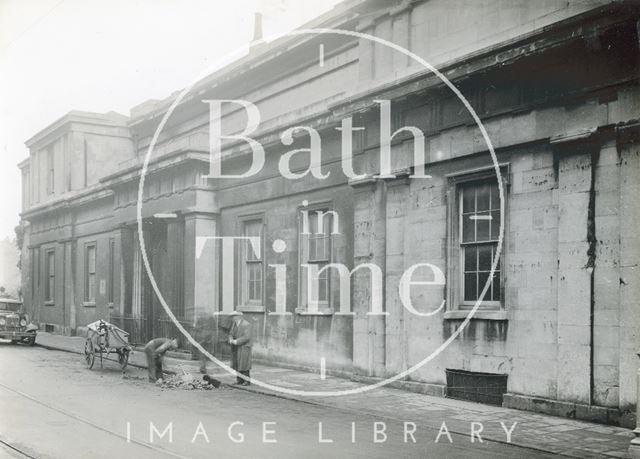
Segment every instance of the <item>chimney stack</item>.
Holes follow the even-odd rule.
[[[253,41],[259,40],[263,38],[263,29],[262,27],[263,17],[261,12],[255,12],[254,17],[254,30],[252,42]]]

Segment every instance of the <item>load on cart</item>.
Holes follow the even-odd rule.
[[[87,325],[88,331],[88,336],[85,343],[85,360],[90,370],[93,367],[97,353],[99,355],[101,368],[103,365],[103,358],[106,358],[111,352],[117,354],[117,360],[124,372],[127,365],[130,353],[132,348],[129,344],[129,333],[104,320],[99,320]]]

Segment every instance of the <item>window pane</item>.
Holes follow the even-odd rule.
[[[482,245],[478,247],[478,271],[490,271],[491,267],[492,257],[492,245]]]
[[[318,281],[318,300],[324,302],[328,301],[328,279],[324,278],[319,278]]]
[[[96,251],[95,246],[91,246],[87,248],[88,252],[87,258],[88,260],[88,266],[87,268],[89,273],[95,273],[96,261]]]
[[[244,223],[244,237],[262,237],[262,220],[252,220]],[[249,240],[245,240],[245,246],[246,260],[261,260],[261,254],[259,250],[256,254],[257,246],[255,251],[254,246]],[[261,249],[263,247],[258,247]]]
[[[247,221],[249,222],[245,222],[245,236],[256,236],[257,231],[256,228],[257,227],[256,223],[252,221]]]
[[[258,256],[255,252],[253,244],[248,240],[245,241],[245,246],[246,260],[253,261],[257,260],[260,258]]]
[[[95,301],[95,279],[94,275],[90,275],[88,281],[88,301]]]
[[[327,260],[328,258],[328,238],[324,236],[321,236],[317,241],[316,246],[317,250],[316,259],[321,260]]]
[[[500,201],[499,190],[497,184],[497,183],[491,185],[491,209],[500,209]]]
[[[485,287],[485,285],[488,281],[489,277],[487,272],[482,272],[478,273],[478,286],[477,284],[478,292],[478,297],[479,297]],[[486,293],[482,300],[483,301],[490,301],[491,299],[491,291],[489,286],[489,290]]]
[[[495,271],[494,273],[492,287],[492,300],[495,301],[500,301],[500,273],[499,271]]]
[[[327,302],[328,300],[329,272],[329,270],[325,269],[319,273],[318,278],[318,301]],[[323,269],[328,264],[323,263],[318,265],[319,270]]]
[[[49,289],[49,300],[53,301],[55,298],[55,285],[54,278],[53,276],[49,278],[49,284],[50,282]]]
[[[308,221],[309,225],[308,232],[314,236],[317,232],[317,228],[318,224],[317,223],[318,217],[316,212],[315,211],[311,211],[309,212],[308,213]]]
[[[256,283],[256,293],[255,300],[257,301],[261,301],[262,299],[262,280],[260,277]]]
[[[490,223],[491,221],[486,218],[491,215],[487,213],[482,213],[477,215],[476,223],[477,227],[476,240],[479,241],[486,241],[490,240]]]
[[[464,301],[475,301],[477,298],[477,290],[476,273],[468,273],[464,275],[465,282],[464,285]]]
[[[477,251],[475,246],[464,247],[464,256],[465,260],[464,265],[464,272],[475,272],[477,269],[477,254],[476,256]]]
[[[462,190],[463,208],[463,213],[475,212],[475,188],[465,188]]]
[[[475,241],[475,220],[471,219],[471,215],[464,215],[462,221],[463,231],[462,238],[462,242],[471,242]]]
[[[308,259],[311,260],[316,260],[316,241],[315,236],[311,235],[310,234],[308,241],[309,246],[308,247]]]
[[[320,215],[318,217],[318,225],[316,230],[317,234],[329,235],[332,230],[332,218],[333,214],[329,213],[327,209],[320,211]],[[322,228],[319,226],[322,225]]]
[[[252,301],[260,301],[262,298],[262,263],[251,263],[247,265],[247,283],[247,300]]]
[[[492,187],[488,184],[481,184],[476,190],[476,210],[478,211],[489,210],[490,206],[490,189]]]
[[[318,261],[329,260],[330,256],[330,237],[323,235],[310,235],[309,238],[309,261]]]
[[[316,236],[315,239],[315,252],[313,258],[315,260],[320,260],[322,259],[323,249],[323,245],[324,239],[320,236]]]
[[[500,223],[500,211],[492,211],[491,214],[491,218],[492,216],[490,227],[491,227],[490,231],[491,235],[490,233],[491,240],[495,240],[499,239]]]
[[[254,301],[257,299],[257,287],[256,282],[252,281],[249,284],[249,298],[247,299]]]

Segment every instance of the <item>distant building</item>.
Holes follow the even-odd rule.
[[[200,81],[172,115],[159,136],[146,178],[142,215],[146,252],[157,283],[173,312],[188,326],[200,315],[220,311],[227,301],[254,321],[258,358],[315,368],[323,357],[329,369],[373,380],[395,375],[419,363],[459,329],[488,281],[492,255],[497,252],[500,208],[495,170],[480,132],[463,104],[438,78],[408,57],[364,38],[328,36],[292,36],[256,48],[247,56]],[[464,397],[528,409],[538,409],[631,426],[640,340],[638,197],[640,187],[638,134],[640,106],[637,3],[614,1],[414,1],[382,2],[354,0],[342,3],[309,26],[361,31],[406,47],[442,71],[471,102],[495,146],[505,194],[504,242],[500,263],[478,310],[460,335],[434,359],[396,384],[428,393]],[[136,202],[142,161],[156,128],[173,99],[147,102],[131,110],[131,116],[71,112],[27,141],[31,156],[20,164],[23,175],[23,222],[28,223],[22,265],[24,300],[43,328],[62,333],[76,333],[94,319],[111,317],[141,339],[173,331],[144,271],[137,233]],[[209,110],[203,99],[250,99],[263,115],[258,131],[251,135],[266,148],[266,164],[255,177],[233,180],[209,180]],[[285,148],[278,135],[295,125],[313,126],[322,136],[322,170],[331,173],[329,179],[284,180],[276,165],[284,152],[309,146],[305,134]],[[403,126],[418,126],[426,135],[425,161],[430,180],[410,179],[414,138],[408,131],[394,136],[391,146],[393,178],[379,178],[380,106],[375,100],[392,101],[392,132]],[[307,281],[300,264],[342,263],[349,268],[372,262],[382,268],[382,283],[372,283],[366,269],[354,272],[350,298],[356,316],[340,315],[341,292],[335,270],[319,279],[317,310],[307,304]],[[211,243],[196,257],[197,237],[255,235],[263,242],[260,255],[237,247],[233,290],[220,288],[222,260]],[[428,286],[411,291],[413,304],[424,313],[445,301],[444,309],[429,317],[419,317],[402,307],[397,287],[403,271],[421,261],[441,266],[447,286]],[[341,121],[349,116],[358,128],[353,137],[354,169],[365,177],[351,181],[340,169]],[[246,142],[225,144],[224,170],[238,174],[250,167]],[[286,315],[276,315],[275,264],[286,264]],[[232,133],[244,129],[244,110],[231,107],[223,113],[224,125]],[[368,315],[373,290],[380,286],[385,316]],[[320,232],[315,211],[334,212]],[[277,238],[287,243],[284,253],[271,250]],[[307,210],[312,236],[300,231]],[[293,166],[302,171],[309,165],[301,160]]]

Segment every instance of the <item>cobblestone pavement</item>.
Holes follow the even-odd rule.
[[[627,457],[627,449],[632,436],[632,430],[493,406],[425,395],[385,387],[354,395],[327,397],[315,397],[285,394],[255,385],[238,389],[276,397],[285,398],[398,421],[410,421],[434,430],[434,438],[444,421],[449,431],[469,436],[472,422],[482,423],[482,438],[499,442],[508,442],[504,428],[510,429],[517,422],[511,437],[512,444],[542,451],[576,457]],[[323,380],[315,373],[284,368],[255,365],[251,375],[258,380],[281,387],[307,391],[333,391],[346,390],[362,387],[361,383],[342,378],[328,376]],[[84,346],[84,338],[62,336],[39,333],[38,344],[47,347],[81,353]],[[166,358],[166,366],[169,371],[184,371],[196,373],[198,369],[198,362]],[[209,362],[209,374],[231,385],[235,378],[219,368],[213,369],[214,365]],[[129,361],[134,365],[145,367],[144,354],[135,351]]]

